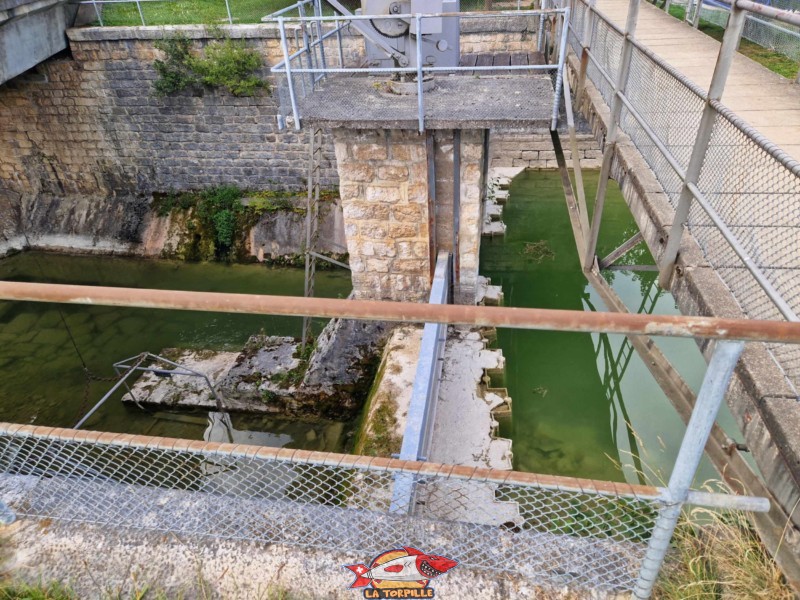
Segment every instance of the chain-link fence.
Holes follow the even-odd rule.
[[[688,221],[688,227],[710,263],[748,317],[756,319],[783,319],[784,315],[757,278],[763,277],[792,311],[800,312],[800,258],[796,250],[800,245],[800,166],[725,108],[715,102],[716,114],[712,136],[697,185],[706,200],[704,209],[698,201],[694,203]],[[653,171],[673,206],[677,207],[690,157],[696,140],[705,103],[705,93],[641,45],[634,44],[620,122],[622,130],[628,135]],[[622,31],[598,13],[588,10],[586,4],[578,2],[568,41],[579,56],[582,51],[581,39],[588,31],[591,59],[586,73],[608,105],[612,105],[623,41]],[[800,391],[800,353],[793,349],[774,346],[772,351],[794,389]],[[592,24],[585,23],[591,14]]]
[[[762,15],[747,14],[742,37],[765,48],[772,50],[796,61],[800,61],[800,29],[774,20]],[[686,0],[671,1],[671,4],[685,7],[688,12],[687,19],[693,23],[697,17],[697,10],[700,10],[700,22],[711,23],[723,28],[727,27],[730,10],[729,6],[716,0],[708,0],[701,2]],[[768,3],[771,7],[795,11],[800,11],[800,0],[778,0]]]
[[[417,547],[429,553],[455,557],[464,567],[516,574],[547,585],[614,591],[631,590],[659,509],[663,504],[657,488],[533,476],[524,474],[350,456],[95,433],[0,425],[0,489],[17,515],[128,528],[327,549],[366,558],[378,555],[393,544]],[[415,494],[399,505],[392,491],[400,477],[414,484]]]

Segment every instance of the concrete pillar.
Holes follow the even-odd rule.
[[[413,131],[336,129],[333,133],[340,183],[340,190],[355,297],[362,299],[380,299],[410,301],[426,301],[430,287],[431,257],[441,250],[454,251],[454,222],[458,220],[457,274],[454,293],[456,303],[473,304],[475,300],[480,246],[481,208],[483,180],[484,131],[480,130],[461,131],[458,139],[459,160],[455,161],[456,134],[453,130],[434,131],[433,160],[436,197],[433,216],[429,213],[428,151],[425,136]],[[456,163],[460,167],[458,191],[454,184]]]

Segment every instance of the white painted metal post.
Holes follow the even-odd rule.
[[[702,7],[703,0],[696,0],[696,8],[692,24],[693,28],[698,29],[701,15]]]
[[[142,26],[146,26],[145,20],[140,2],[137,0],[136,3],[137,8],[142,24]]]
[[[417,34],[416,39],[417,80],[418,104],[418,122],[419,132],[423,133],[425,129],[424,122],[423,76],[422,61],[422,48],[421,43],[422,31],[421,22],[422,16],[418,13],[415,17]]]
[[[718,343],[708,367],[680,448],[668,485],[669,501],[661,510],[655,524],[634,590],[634,597],[641,600],[649,598],[665,557],[683,505],[686,501],[705,447],[743,347],[745,343],[725,341]]]
[[[555,85],[553,109],[551,123],[551,131],[557,128],[563,82],[564,80],[564,69],[566,58],[566,54],[570,9],[566,7],[561,15],[562,24],[559,29],[558,44],[558,66]]]
[[[230,7],[229,0],[225,0],[226,8],[228,19],[229,24],[233,25],[233,21]]]
[[[659,286],[669,289],[682,237],[683,229],[687,221],[691,206],[692,194],[688,186],[698,182],[702,167],[711,138],[717,113],[710,103],[721,99],[739,39],[743,31],[746,13],[734,4],[731,8],[731,13],[720,49],[694,146],[688,164],[675,215],[661,263],[659,279]]]
[[[96,0],[92,0],[92,3],[94,7],[100,26],[104,25],[102,20],[101,11],[98,7],[98,2],[97,4]]]
[[[286,36],[284,17],[278,17],[278,24],[280,32],[282,52],[284,57],[284,62],[290,99],[294,121],[295,130],[301,130],[298,108],[296,101],[293,81],[290,64],[290,58]]]
[[[575,97],[576,109],[578,111],[578,104],[583,95],[587,74],[589,60],[589,53],[591,50],[591,43],[594,31],[594,21],[596,17],[593,9],[597,0],[589,0],[589,2],[583,4],[584,10],[583,39],[580,41],[582,45],[580,68],[577,81]]]
[[[633,48],[632,40],[635,36],[640,4],[640,0],[630,0],[624,37],[621,59],[617,76],[611,110],[611,117],[607,134],[600,176],[592,218],[591,230],[587,241],[586,254],[583,260],[584,269],[588,271],[592,268],[595,259],[597,243],[601,223],[611,167],[618,138],[618,123],[623,105],[621,96],[624,94],[628,79]]]

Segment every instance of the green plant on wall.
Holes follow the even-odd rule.
[[[211,42],[206,47],[202,56],[191,53],[191,41],[180,35],[155,42],[155,47],[165,53],[165,60],[154,60],[154,67],[158,75],[154,85],[156,93],[163,96],[173,94],[186,89],[204,86],[214,88],[223,88],[235,96],[253,96],[258,88],[268,88],[267,83],[254,74],[262,65],[262,59],[258,52],[246,46],[244,41],[227,38]]]

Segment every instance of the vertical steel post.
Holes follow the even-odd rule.
[[[702,4],[703,0],[696,0],[696,8],[695,13],[693,17],[692,25],[694,29],[698,29],[699,25],[702,8]]]
[[[337,34],[338,51],[339,63],[339,68],[344,68],[344,62],[343,39],[338,18],[335,23]]]
[[[540,14],[538,27],[537,34],[537,51],[544,53],[544,25],[545,17],[544,13]],[[547,5],[547,0],[541,0],[541,10],[545,10]]]
[[[566,49],[568,33],[568,28],[570,12],[570,8],[565,8],[561,15],[562,25],[559,31],[558,58],[557,64],[558,64],[554,94],[554,103],[551,124],[551,131],[557,128],[561,96],[564,79],[564,70],[566,55]]]
[[[632,40],[635,36],[640,4],[640,0],[630,0],[624,37],[621,59],[614,90],[614,96],[611,109],[611,117],[608,129],[592,219],[592,223],[583,264],[585,270],[591,270],[594,262],[608,184],[610,176],[610,171],[619,134],[618,125],[623,105],[621,98],[625,91],[628,79],[633,48]]]
[[[280,32],[282,53],[283,53],[287,82],[289,89],[289,93],[294,121],[295,131],[301,129],[299,116],[290,64],[290,58],[286,36],[285,25],[284,19],[282,16],[278,18],[278,24]]]
[[[724,398],[736,364],[744,346],[743,342],[720,341],[717,346],[708,367],[677,456],[668,486],[669,500],[659,512],[633,592],[635,598],[642,600],[649,598],[665,557],[683,505],[686,500],[711,431]]]
[[[101,11],[98,7],[98,2],[97,4],[96,0],[92,0],[92,3],[94,7],[96,15],[98,19],[100,26],[104,26],[102,18]]]
[[[229,0],[225,0],[225,2],[229,24],[232,25],[233,23]]]
[[[424,119],[423,80],[424,75],[422,65],[422,49],[421,44],[422,30],[421,25],[422,17],[420,13],[415,16],[416,28],[416,49],[417,71],[418,112],[418,121],[419,133],[425,132]]]
[[[316,23],[316,28],[320,51],[320,63],[323,70],[327,71],[327,62],[325,54],[324,45],[322,23],[319,17],[322,17],[322,12],[321,7],[318,2],[314,2],[314,14],[317,18]],[[325,77],[327,73],[322,73],[320,79]]]
[[[584,4],[584,10],[583,37],[580,41],[582,46],[582,51],[580,59],[580,68],[576,85],[575,96],[575,103],[577,104],[582,96],[584,91],[589,61],[589,53],[591,50],[591,42],[594,31],[594,18],[595,20],[594,8],[596,0],[589,0],[589,2]]]
[[[666,0],[665,4],[664,5],[664,10],[668,15],[670,9],[672,0]]]
[[[661,263],[659,278],[659,284],[662,288],[669,289],[681,242],[684,225],[686,224],[691,206],[692,195],[688,184],[697,184],[711,138],[717,114],[716,110],[712,107],[711,101],[720,101],[736,50],[737,43],[743,31],[746,12],[732,4],[728,27],[725,31],[707,96],[696,139],[686,171],[686,177],[682,186],[675,215]]]

